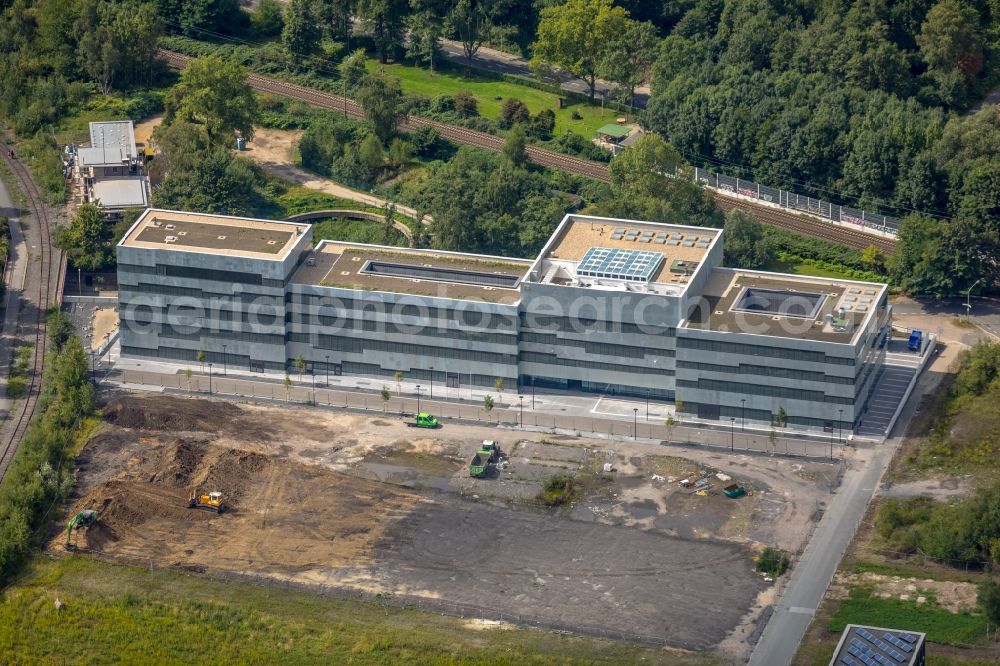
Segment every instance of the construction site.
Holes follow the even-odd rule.
[[[116,390],[103,393],[104,427],[87,443],[77,459],[76,488],[61,532],[48,543],[50,552],[76,551],[124,562],[201,573],[412,600],[424,608],[450,609],[567,632],[598,633],[699,651],[743,652],[777,593],[774,584],[753,571],[753,555],[767,544],[799,552],[837,481],[838,466],[770,456],[727,456],[710,451],[449,423],[435,430],[410,429],[404,419],[289,406],[268,406]],[[572,478],[572,491],[553,507],[540,499],[551,478]],[[495,440],[496,451],[487,467],[473,477],[469,464],[485,439]]]

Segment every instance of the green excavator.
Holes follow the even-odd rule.
[[[98,518],[98,511],[87,509],[76,514],[70,521],[67,526],[66,550],[75,550],[75,546],[71,544],[72,533],[74,528],[78,529],[82,527],[88,527],[94,524]]]

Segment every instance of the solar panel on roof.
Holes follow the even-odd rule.
[[[898,634],[899,638],[911,644],[915,643],[917,640],[917,636],[910,634],[902,632]]]
[[[591,247],[577,266],[577,274],[585,276],[638,281],[649,281],[664,259],[663,254],[658,252],[633,250],[628,249]]]

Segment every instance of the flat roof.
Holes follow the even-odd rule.
[[[137,152],[133,122],[129,120],[118,120],[116,121],[104,121],[90,122],[89,127],[91,148],[102,147],[110,149],[120,149],[127,159],[137,157]]]
[[[627,127],[615,124],[606,124],[597,130],[598,134],[610,136],[616,138],[621,138],[625,137],[630,133],[630,129]]]
[[[844,343],[850,343],[876,310],[886,288],[883,284],[859,282],[733,269],[715,268],[703,288],[701,303],[693,310],[686,324],[686,328]],[[749,291],[751,301],[760,298],[761,308],[747,307]]]
[[[102,208],[123,208],[135,206],[148,207],[148,187],[145,177],[139,176],[135,177],[104,179],[97,180],[92,187],[93,197],[100,200]]]
[[[322,241],[290,279],[294,283],[465,300],[476,300],[513,305],[520,299],[519,283],[530,267],[531,261],[481,255],[387,247],[331,241]],[[393,267],[388,271],[378,269],[386,266]]]
[[[154,209],[147,209],[119,244],[125,247],[167,249],[223,255],[273,259],[282,259],[288,254],[298,237],[311,226],[306,224]]]
[[[537,282],[602,289],[639,288],[643,285],[667,285],[678,293],[684,289],[719,237],[719,229],[570,215],[564,220],[546,246],[541,257]],[[617,249],[624,258],[635,256],[647,258],[654,254],[662,255],[663,260],[649,263],[655,266],[651,271],[623,278],[595,276],[585,263],[580,274],[581,263],[592,258],[596,249],[604,256]]]
[[[77,161],[80,167],[106,166],[122,166],[128,164],[129,158],[125,150],[114,146],[105,146],[100,146],[77,148]]]

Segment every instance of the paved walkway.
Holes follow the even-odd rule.
[[[664,423],[665,415],[673,412],[672,404],[650,401],[647,420],[645,400],[614,398],[607,396],[536,391],[533,396],[530,387],[522,387],[520,396],[515,390],[457,389],[406,380],[397,385],[392,377],[329,376],[320,367],[315,376],[290,374],[291,385],[286,387],[281,373],[253,373],[215,364],[211,367],[119,358],[117,343],[95,364],[104,383],[156,391],[178,391],[303,404],[403,415],[426,410],[441,418],[494,423],[501,427],[555,430],[571,433],[590,433],[598,437],[630,438],[711,447],[721,451],[809,457],[823,459],[842,457],[835,436],[800,437],[796,435],[778,438],[772,446],[766,431],[740,428],[740,422],[714,428],[691,424],[673,425],[668,432]],[[488,412],[483,409],[483,397],[488,393],[494,398],[494,408]],[[383,387],[391,392],[388,402],[381,397]],[[185,370],[191,370],[190,382]]]

